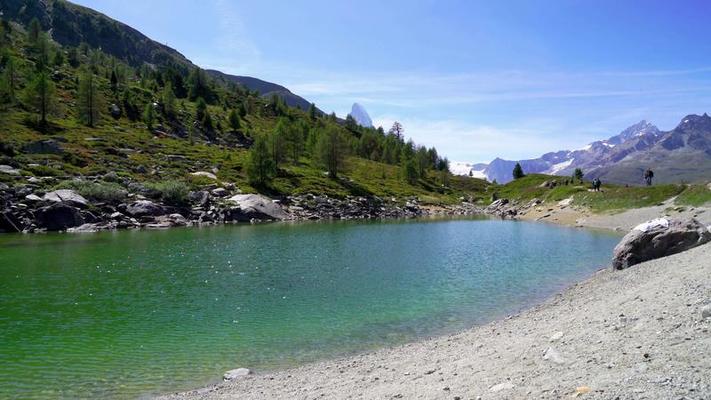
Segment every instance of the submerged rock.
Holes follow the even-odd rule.
[[[229,381],[242,377],[249,375],[252,373],[250,369],[244,368],[237,368],[239,369],[234,369],[226,372],[223,376],[224,381]]]
[[[678,253],[711,241],[711,232],[703,225],[694,219],[684,221],[659,218],[639,225],[626,235],[614,249],[612,265],[614,269],[620,270],[650,260]]]

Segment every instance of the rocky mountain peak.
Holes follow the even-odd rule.
[[[353,117],[354,119],[360,126],[369,128],[373,127],[372,120],[367,112],[363,106],[358,103],[354,103],[352,107],[351,113],[349,115]]]
[[[612,145],[616,145],[621,144],[633,138],[647,135],[651,134],[654,135],[658,135],[660,132],[658,128],[654,125],[645,120],[643,120],[629,127],[624,130],[619,134],[615,136],[610,137],[606,142]]]

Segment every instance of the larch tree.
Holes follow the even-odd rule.
[[[98,80],[96,76],[91,71],[84,71],[80,76],[78,92],[78,113],[80,121],[88,127],[94,127],[99,123],[101,115],[101,110],[104,105],[103,97],[99,89]]]
[[[25,103],[38,114],[38,121],[41,127],[46,127],[48,123],[48,116],[52,114],[56,109],[56,88],[46,71],[39,71],[27,86],[25,94]]]

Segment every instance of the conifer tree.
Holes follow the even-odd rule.
[[[38,122],[42,128],[46,127],[48,122],[48,116],[52,114],[55,110],[56,104],[56,89],[54,84],[45,71],[39,71],[26,88],[25,99],[26,104],[38,114]]]
[[[176,98],[171,81],[167,81],[163,89],[162,98],[164,109],[166,115],[171,117],[175,115],[176,111]]]
[[[155,120],[155,113],[153,104],[150,101],[146,106],[143,113],[143,120],[146,125],[148,130],[152,131],[154,126]]]
[[[266,138],[262,136],[258,136],[256,139],[254,144],[250,150],[247,170],[248,178],[251,184],[262,187],[266,185],[272,180],[276,173],[276,167],[274,164],[273,159],[270,153]]]
[[[16,88],[17,74],[15,60],[13,56],[8,56],[4,69],[0,78],[0,101],[6,104],[10,104],[14,103],[16,96]]]
[[[338,173],[342,170],[345,157],[345,143],[339,131],[333,127],[329,127],[326,131],[322,133],[318,142],[317,146],[321,164],[327,168],[329,178],[334,179],[338,178]]]
[[[94,127],[99,123],[102,109],[104,104],[103,98],[98,86],[98,80],[94,74],[89,71],[85,71],[80,75],[78,94],[78,108],[79,118],[82,123],[89,127]]]
[[[514,179],[519,179],[524,177],[525,175],[520,163],[516,163],[512,173]]]
[[[230,113],[228,118],[230,127],[233,131],[239,131],[241,127],[240,118],[236,110],[233,109]]]

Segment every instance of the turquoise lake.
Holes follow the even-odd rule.
[[[0,235],[0,399],[107,398],[134,398],[203,386],[219,380],[224,371],[242,366],[258,371],[283,368],[465,329],[531,306],[608,264],[618,235],[534,223],[469,219],[378,222],[344,222],[218,226],[157,231],[125,231],[90,234]]]

